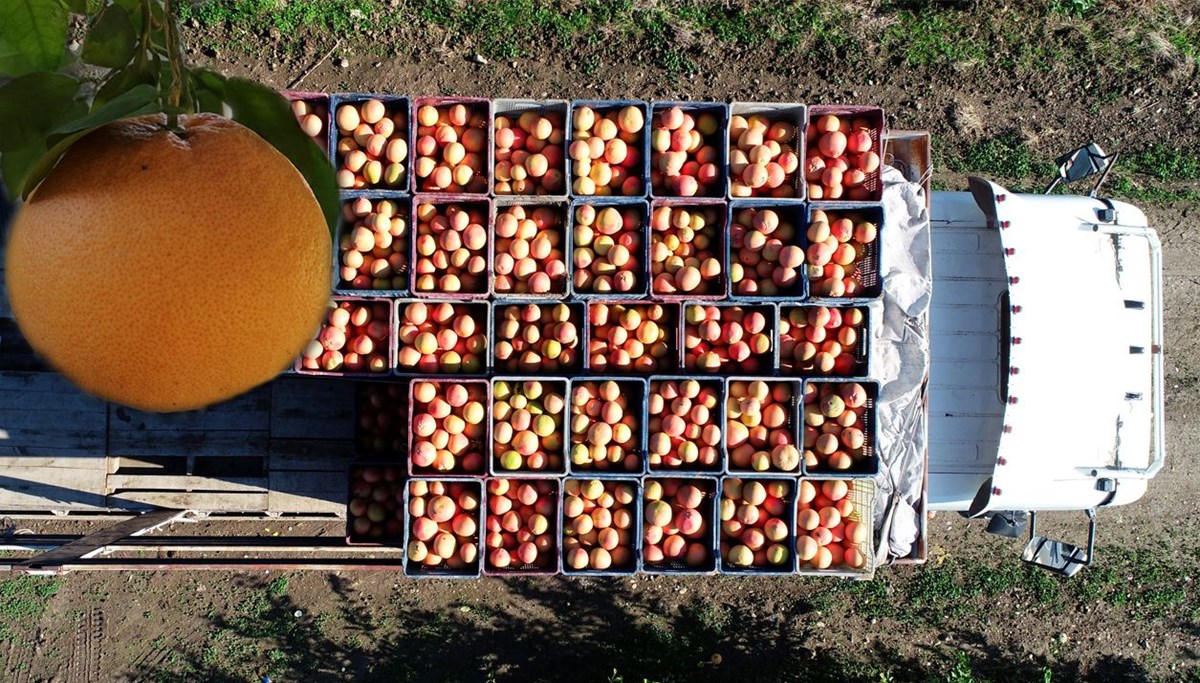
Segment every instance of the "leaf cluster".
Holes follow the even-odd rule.
[[[321,206],[331,230],[337,225],[338,199],[333,170],[319,147],[299,129],[286,102],[278,93],[254,81],[225,77],[211,70],[189,68],[184,62],[171,0],[104,0],[96,10],[89,12],[87,0],[0,0],[0,174],[11,198],[28,198],[72,144],[96,129],[117,120],[155,113],[165,114],[168,127],[174,127],[180,115],[207,111],[225,115],[253,130],[289,158],[307,180]],[[77,55],[66,44],[73,15],[82,15],[86,22],[84,39]],[[88,73],[103,74],[97,77],[79,76]]]

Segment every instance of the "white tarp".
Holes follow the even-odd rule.
[[[922,527],[918,508],[924,487],[928,424],[924,393],[930,367],[929,311],[932,293],[930,225],[924,192],[919,184],[906,181],[898,170],[886,166],[882,174],[883,186],[884,223],[880,228],[883,298],[870,304],[873,331],[870,375],[880,383],[880,399],[877,405],[877,449],[882,463],[876,482],[875,520],[878,537],[878,563],[886,563],[888,556],[905,557],[911,552]]]

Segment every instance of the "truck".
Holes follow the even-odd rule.
[[[876,505],[877,566],[925,562],[928,517],[945,511],[983,520],[987,532],[1025,540],[1021,560],[1070,577],[1095,558],[1097,511],[1136,502],[1164,463],[1161,250],[1157,235],[1137,206],[1097,196],[1117,157],[1088,144],[1057,159],[1059,173],[1044,193],[1017,193],[984,178],[969,177],[967,191],[931,191],[930,137],[926,132],[889,131],[884,158],[913,188],[909,224],[916,236],[899,262],[928,282],[911,286],[902,307],[885,294],[872,316],[893,334],[900,361],[885,363],[910,386],[898,409],[882,413],[880,431],[908,454],[878,477],[882,501]],[[42,365],[22,340],[6,306],[0,312],[0,550],[8,551],[0,567],[19,573],[55,573],[80,570],[236,568],[401,570],[404,547],[355,546],[345,540],[346,472],[354,453],[355,390],[351,383],[288,376],[212,410],[176,415],[144,414],[87,397]],[[1089,523],[1085,543],[1054,540],[1038,532],[1038,513],[1081,510]],[[1071,195],[1063,190],[1090,181],[1090,191]],[[889,402],[886,382],[879,403]]]

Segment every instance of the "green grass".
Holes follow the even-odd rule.
[[[1026,566],[1009,557],[995,565],[976,560],[949,558],[939,564],[930,563],[905,573],[898,572],[878,575],[871,581],[838,584],[834,589],[843,596],[835,599],[834,604],[844,604],[846,599],[854,603],[854,610],[864,618],[880,620],[891,619],[899,622],[939,627],[963,618],[984,617],[996,598],[1009,596],[1040,605],[1039,609],[1057,609],[1054,604],[1061,596],[1062,582],[1049,574]]]
[[[746,0],[655,0],[401,0],[395,7],[387,0],[185,0],[178,13],[207,27],[230,27],[242,35],[272,28],[281,35],[275,44],[287,53],[301,48],[306,41],[341,39],[348,49],[379,56],[380,42],[358,37],[366,27],[415,31],[424,45],[458,45],[494,60],[560,55],[593,76],[604,63],[633,62],[659,69],[672,79],[697,72],[714,55],[733,60],[748,50],[836,65],[825,77],[833,79],[878,47],[898,63],[934,69],[983,69],[1012,76],[1063,69],[1090,77],[1099,72],[1103,81],[1141,77],[1164,67],[1158,35],[1183,57],[1200,63],[1200,23],[1189,18],[1182,9],[1152,8],[1121,12],[1103,11],[1100,0],[1053,0],[1038,8],[1002,3],[975,3],[968,6],[927,0],[886,3],[872,9],[840,0],[750,2]],[[227,47],[232,41],[251,51],[255,48],[202,31],[193,38],[208,47]]]
[[[203,25],[210,26],[229,24],[242,28],[263,27],[273,28],[284,34],[293,33],[300,29],[315,28],[325,29],[336,34],[346,33],[378,7],[372,0],[305,0],[301,2],[288,2],[284,0],[192,0],[180,4],[178,12],[182,20],[194,18]]]
[[[1009,132],[970,145],[961,159],[948,159],[950,169],[966,173],[977,173],[1005,179],[1024,179],[1034,175],[1035,170],[1039,172],[1051,170],[1047,167],[1034,169],[1038,164],[1029,145],[1016,132]]]
[[[1093,12],[1098,4],[1098,0],[1051,0],[1049,4],[1052,13],[1068,17],[1072,17],[1076,18],[1083,17]]]
[[[1146,175],[1159,180],[1200,180],[1200,156],[1196,152],[1171,146],[1160,142],[1148,150],[1129,154],[1124,159],[1124,163],[1135,173]]]
[[[896,21],[885,30],[882,38],[885,45],[898,54],[902,54],[908,66],[931,66],[981,62],[989,55],[987,45],[974,36],[972,27],[978,20],[968,11],[938,11],[927,8],[919,11],[901,11],[895,16]]]
[[[1107,181],[1102,193],[1134,202],[1173,203],[1183,201],[1200,201],[1200,188],[1180,185],[1200,181],[1200,154],[1159,143],[1148,149],[1123,155]],[[1041,190],[1040,182],[1048,182],[1056,172],[1050,156],[1030,147],[1017,132],[1012,131],[972,143],[958,153],[935,147],[935,167],[962,174],[978,175],[1010,184],[1013,190],[1036,192]],[[935,178],[935,189],[953,189]]]
[[[1096,564],[1078,576],[1078,580],[1070,584],[1076,597],[1083,602],[1104,602],[1114,607],[1129,608],[1134,620],[1151,620],[1173,618],[1188,621],[1193,620],[1196,611],[1200,609],[1200,597],[1189,594],[1190,584],[1186,576],[1200,568],[1193,558],[1184,560],[1188,563],[1182,567],[1163,559],[1150,550],[1115,548],[1100,552]]]
[[[51,598],[59,592],[63,585],[61,579],[27,576],[20,576],[0,581],[0,643],[15,637],[16,629],[23,627],[32,627],[44,612]]]

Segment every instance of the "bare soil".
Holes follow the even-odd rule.
[[[16,612],[10,638],[0,637],[0,679],[11,681],[253,681],[269,675],[276,681],[459,680],[549,681],[678,680],[1199,680],[1200,602],[1189,595],[1200,561],[1200,478],[1193,445],[1200,441],[1200,353],[1192,342],[1200,326],[1200,213],[1194,204],[1146,205],[1165,243],[1169,462],[1141,502],[1101,513],[1099,564],[1069,583],[1027,571],[1014,560],[1021,544],[986,535],[979,524],[944,514],[931,520],[928,566],[884,568],[871,584],[791,579],[681,578],[412,581],[390,573],[302,573],[280,578],[258,572],[179,572],[75,575],[59,580],[41,615]],[[1010,130],[1053,154],[1092,138],[1113,149],[1157,138],[1183,149],[1200,149],[1194,67],[1168,70],[1117,88],[1117,94],[1097,104],[1089,74],[1053,71],[1017,83],[974,69],[904,69],[884,53],[852,56],[869,81],[834,80],[813,60],[775,60],[768,54],[699,54],[696,76],[672,77],[658,70],[613,58],[589,76],[560,54],[478,65],[463,49],[395,47],[379,57],[348,45],[323,60],[325,43],[287,55],[274,52],[270,34],[223,36],[241,47],[196,53],[196,61],[283,88],[507,97],[697,99],[876,103],[887,108],[891,128],[930,130],[942,155],[958,154],[979,140]],[[372,39],[393,46],[438,45],[442,37],[414,27]],[[1081,539],[1083,515],[1050,517],[1050,529]],[[962,176],[938,172],[939,183],[961,188]]]

